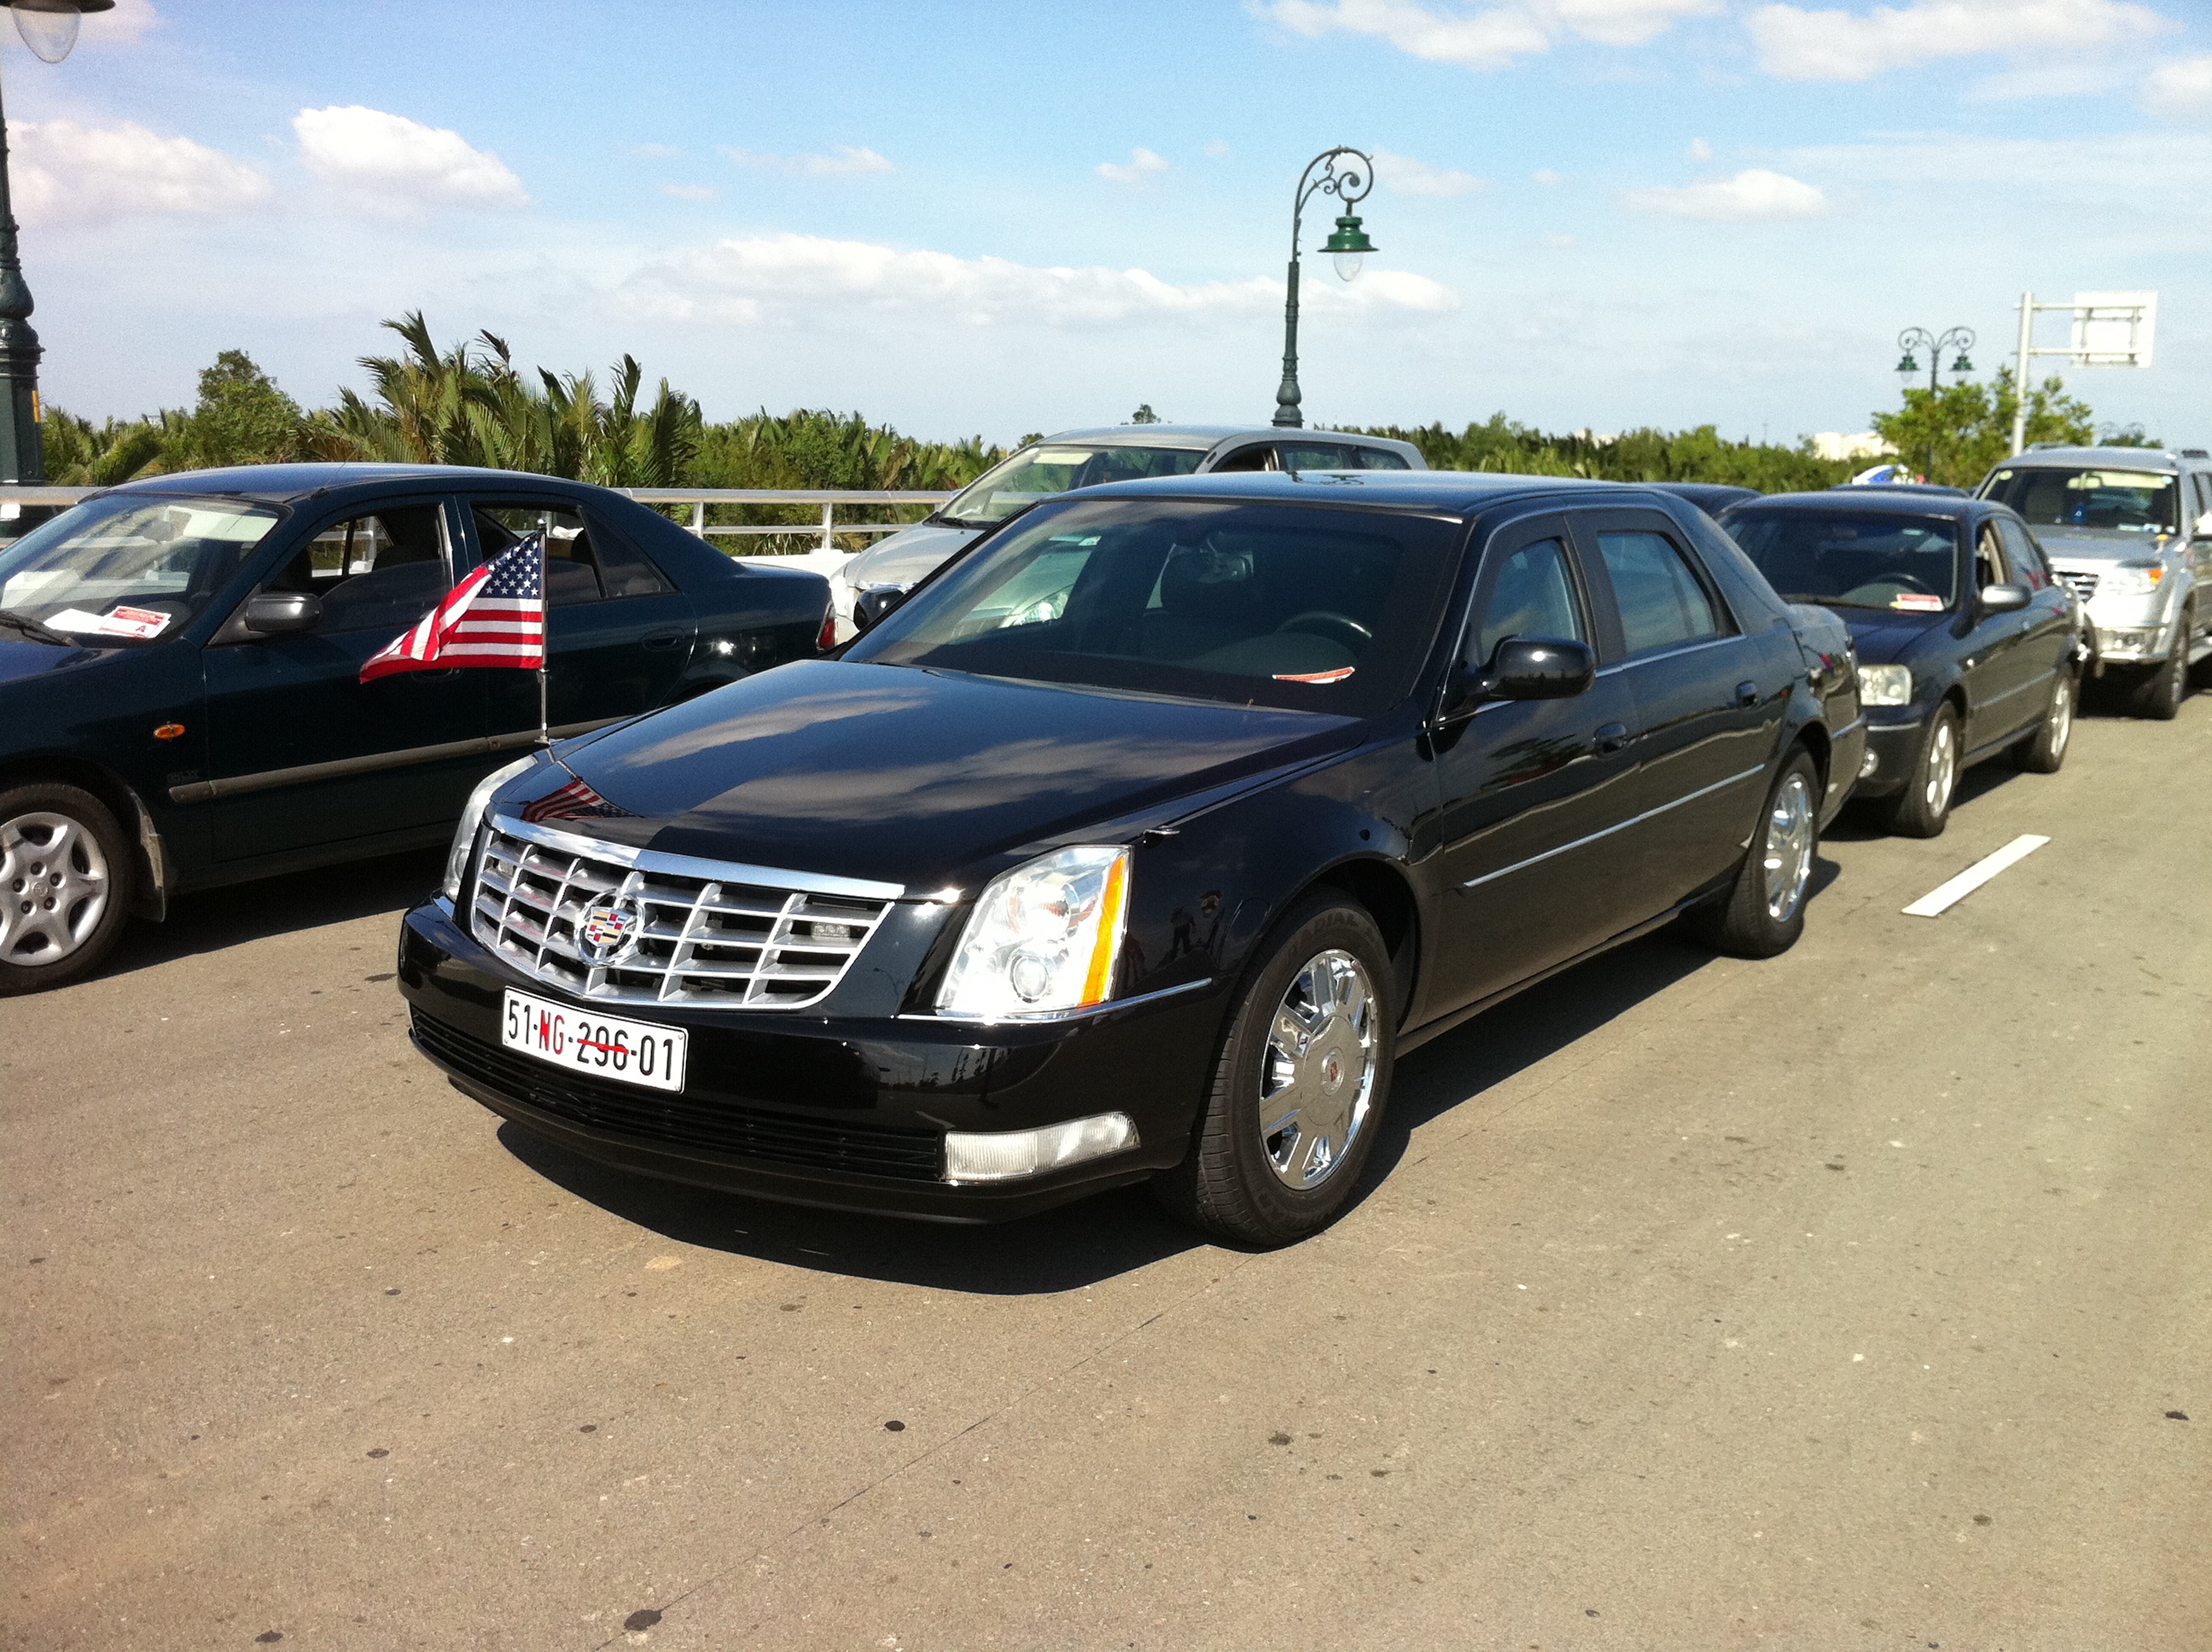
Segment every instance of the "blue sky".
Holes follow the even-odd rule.
[[[1,52],[23,244],[52,403],[94,417],[189,401],[196,373],[222,348],[245,348],[307,405],[326,403],[388,339],[376,322],[419,307],[442,340],[489,327],[527,364],[600,369],[627,349],[725,417],[760,406],[833,405],[940,438],[1117,422],[1140,401],[1178,419],[1263,422],[1273,410],[1291,188],[1307,157],[1335,143],[1376,151],[1382,178],[1363,211],[1379,252],[1348,288],[1310,257],[1302,372],[1310,421],[1466,423],[1498,410],[1552,428],[1717,422],[1730,435],[1859,429],[1897,398],[1895,334],[1906,325],[1973,326],[1985,370],[2009,355],[2021,290],[2157,289],[2157,365],[2069,374],[2104,418],[2142,422],[2173,442],[2212,440],[2212,8],[2200,0],[1121,0],[1084,5],[421,4],[119,0],[59,67]]]

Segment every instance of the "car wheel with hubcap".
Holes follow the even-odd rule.
[[[2194,628],[2193,616],[2185,610],[2177,627],[2173,646],[2167,658],[2136,684],[2130,695],[2130,710],[2135,716],[2156,720],[2172,720],[2188,692],[2190,671],[2188,659],[2191,635]]]
[[[2059,671],[2046,714],[2034,733],[2012,748],[2015,766],[2022,771],[2045,774],[2057,772],[2063,763],[2069,744],[2079,689],[2072,672],[2062,667]]]
[[[1959,770],[1960,722],[1956,708],[1948,701],[1941,703],[1931,715],[1925,737],[1904,791],[1891,802],[1886,825],[1895,835],[1932,839],[1944,831],[1954,799]]]
[[[1802,933],[1805,908],[1818,847],[1820,782],[1818,769],[1810,755],[1801,747],[1793,752],[1774,782],[1733,884],[1722,896],[1696,910],[1693,927],[1716,950],[1737,957],[1764,959],[1792,947]]]
[[[64,985],[94,969],[111,949],[128,916],[133,877],[130,846],[112,811],[94,796],[70,785],[36,782],[0,791],[0,996]]]
[[[1152,1184],[1164,1206],[1183,1220],[1232,1242],[1270,1248],[1296,1241],[1325,1226],[1342,1207],[1372,1150],[1392,1074],[1396,1000],[1387,950],[1370,914],[1341,896],[1325,893],[1309,897],[1289,914],[1282,937],[1248,978],[1230,1021],[1188,1157]]]

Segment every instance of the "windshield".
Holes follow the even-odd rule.
[[[1322,508],[1115,499],[1044,507],[920,592],[852,646],[848,659],[1370,716],[1407,694],[1434,635],[1457,525],[1421,518]]]
[[[1725,526],[1784,599],[1832,606],[1931,612],[1948,610],[1955,596],[1959,563],[1957,525],[1948,519],[1876,513],[1745,509],[1729,513]]]
[[[1105,483],[1192,474],[1204,457],[1204,450],[1158,448],[1054,442],[1024,449],[984,474],[942,509],[940,518],[960,525],[979,526],[996,524],[1048,495]]]
[[[94,646],[151,643],[185,625],[222,588],[279,519],[276,510],[225,500],[161,498],[118,494],[88,501],[62,513],[0,552],[0,614],[33,623],[52,634]]]
[[[2180,519],[2177,476],[2128,470],[2024,467],[1997,471],[1984,490],[1984,496],[2008,505],[2031,525],[2098,529],[2139,534],[2169,535],[2177,532]]]

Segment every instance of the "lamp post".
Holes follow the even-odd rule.
[[[46,479],[36,374],[42,350],[28,319],[34,303],[21,271],[9,182],[4,112],[0,112],[0,483],[38,483]],[[5,0],[24,44],[44,62],[58,64],[74,46],[83,14],[111,9],[115,0]]]
[[[1898,343],[1904,353],[1894,370],[1908,383],[1919,371],[1914,351],[1923,348],[1929,352],[1929,387],[1931,394],[1939,391],[1942,354],[1955,346],[1959,351],[1950,370],[1961,381],[1974,370],[1966,352],[1976,343],[1972,330],[1961,326],[1948,329],[1939,336],[1918,327],[1908,328],[1899,334]]]
[[[1302,427],[1301,392],[1296,374],[1300,271],[1299,244],[1303,210],[1316,192],[1335,197],[1345,209],[1322,249],[1332,254],[1338,276],[1347,282],[1358,276],[1365,254],[1376,250],[1363,231],[1360,218],[1351,211],[1373,187],[1373,167],[1370,156],[1355,149],[1340,145],[1315,157],[1303,171],[1295,196],[1291,254],[1288,266],[1284,365],[1273,422],[1277,427]],[[1340,161],[1346,156],[1354,163],[1340,167]]]

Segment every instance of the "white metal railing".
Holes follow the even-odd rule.
[[[836,513],[838,506],[939,506],[955,497],[952,490],[732,489],[623,489],[615,490],[644,504],[690,504],[690,530],[711,542],[714,537],[803,537],[816,539],[811,553],[816,556],[836,553],[836,536],[891,533],[909,524],[893,521],[840,521]],[[23,506],[72,505],[102,490],[95,488],[45,485],[0,484],[0,539],[9,536],[6,522],[14,519]],[[818,523],[721,525],[706,521],[708,507],[802,506],[819,511]]]

